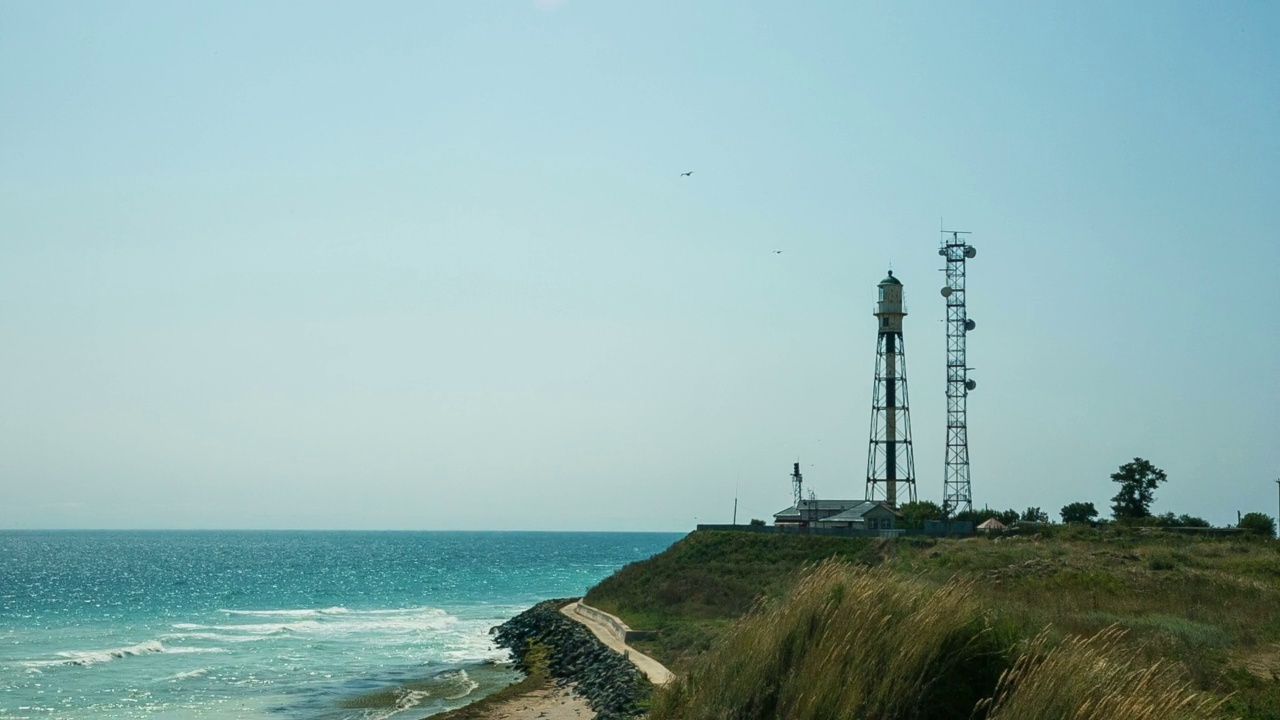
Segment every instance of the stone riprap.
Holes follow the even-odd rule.
[[[527,672],[526,656],[533,646],[545,647],[550,674],[561,684],[574,683],[576,693],[585,696],[600,720],[623,720],[641,714],[653,688],[632,663],[603,644],[587,628],[562,614],[559,609],[574,600],[570,599],[557,599],[542,602],[491,630],[497,644],[511,651],[519,667]]]

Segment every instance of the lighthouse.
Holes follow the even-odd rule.
[[[878,285],[878,300],[873,313],[877,320],[878,336],[866,483],[866,499],[880,501],[896,507],[900,497],[905,496],[905,502],[916,502],[914,463],[911,436],[903,332],[903,319],[906,315],[902,283],[890,272]]]

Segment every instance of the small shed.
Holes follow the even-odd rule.
[[[983,532],[988,533],[1006,530],[1006,526],[994,517],[992,517],[977,526],[977,530]]]

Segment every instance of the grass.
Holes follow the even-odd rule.
[[[766,628],[750,618],[765,615],[800,584],[803,571],[833,556],[851,566],[870,569],[883,583],[904,582],[921,594],[963,586],[967,604],[980,609],[984,633],[1015,639],[1028,649],[1043,635],[1039,654],[1054,662],[1033,673],[1030,659],[1022,667],[1023,682],[1038,683],[1054,668],[1080,668],[1103,647],[1115,663],[1110,670],[1136,683],[1150,667],[1160,667],[1159,678],[1176,677],[1189,693],[1210,704],[1226,699],[1221,711],[1244,719],[1280,717],[1280,586],[1280,551],[1276,543],[1248,537],[1218,538],[1178,535],[1125,528],[1101,530],[1054,527],[1032,537],[946,539],[906,538],[895,541],[717,532],[694,533],[657,557],[629,566],[590,591],[586,600],[619,615],[635,629],[659,629],[659,638],[642,648],[691,680],[709,664],[728,662],[719,655],[727,646],[743,649],[742,633],[759,636]],[[1003,704],[991,704],[992,717],[1009,717],[1014,695],[1005,687]],[[721,717],[767,717],[749,712]],[[1006,656],[1009,670],[1020,654]]]
[[[866,538],[808,537],[726,532],[692,533],[656,558],[628,565],[591,589],[584,600],[605,610],[622,612],[631,617],[659,620],[667,618],[691,618],[709,619],[738,617],[751,608],[757,598],[763,595],[777,595],[790,586],[804,568],[832,557],[868,564],[878,561],[877,542]]]
[[[958,582],[934,589],[883,570],[866,570],[838,562],[826,562],[809,572],[785,601],[764,604],[743,620],[707,658],[668,690],[654,697],[653,719],[779,718],[818,720],[837,717],[966,719],[977,702],[994,686],[1005,666],[1005,643],[970,597],[971,585]]]
[[[1126,642],[1124,630],[1112,626],[1090,637],[1072,636],[1055,645],[1050,642],[1049,633],[1041,633],[1026,647],[1010,669],[1002,675],[992,697],[977,704],[987,720],[1187,720],[1217,717],[1224,700],[1193,691],[1180,668],[1166,661],[1148,663]]]
[[[1047,631],[1027,641],[994,618],[975,597],[973,580],[952,580],[938,588],[883,568],[867,569],[829,561],[808,572],[785,600],[762,604],[744,618],[706,658],[672,686],[654,696],[652,720],[718,720],[722,718],[787,718],[791,720],[822,720],[841,717],[889,720],[1113,720],[1186,720],[1217,717],[1223,700],[1192,690],[1184,672],[1172,662],[1147,663],[1125,640],[1125,631],[1113,626],[1089,637],[1071,636],[1056,642]]]
[[[1137,631],[1141,634],[1159,636],[1182,643],[1189,648],[1225,648],[1232,644],[1233,637],[1221,628],[1214,625],[1198,622],[1181,617],[1159,614],[1132,616],[1123,616],[1110,613],[1090,613],[1083,616],[1086,625],[1111,626],[1113,625]]]
[[[648,560],[630,564],[592,588],[584,598],[587,603],[622,617],[633,629],[658,630],[657,639],[635,643],[638,648],[678,672],[689,662],[711,648],[735,620],[764,598],[778,598],[794,584],[804,569],[831,557],[865,565],[880,562],[882,541],[860,538],[782,536],[731,532],[692,533],[663,553]]]

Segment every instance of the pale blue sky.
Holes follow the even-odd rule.
[[[971,363],[980,388],[969,398],[975,503],[1056,509],[1086,499],[1106,512],[1116,466],[1141,455],[1169,472],[1154,508],[1234,523],[1236,510],[1276,512],[1280,453],[1280,6],[1273,3],[811,3],[542,1],[409,3],[0,3],[0,527],[689,529],[697,521],[728,521],[738,485],[741,521],[787,506],[789,464],[801,455],[808,484],[822,496],[862,496],[875,344],[874,288],[891,262],[910,306],[905,332],[920,497],[941,500],[944,369],[938,223],[970,231],[980,254],[970,265]]]

